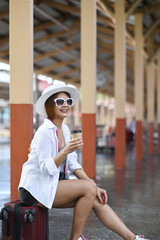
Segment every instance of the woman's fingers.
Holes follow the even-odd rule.
[[[103,204],[106,204],[108,199],[107,194],[105,192],[103,195],[102,193]]]
[[[76,138],[78,139],[73,139],[69,141],[67,147],[69,152],[73,152],[74,151],[82,148],[83,144],[83,142],[81,138]]]
[[[98,188],[97,192],[97,196],[100,203],[105,204],[106,204],[108,199],[107,195],[106,190],[99,188]]]
[[[97,196],[100,203],[103,204],[103,200],[100,194],[97,195]]]

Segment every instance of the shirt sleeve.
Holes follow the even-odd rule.
[[[81,169],[80,168],[82,169],[82,167],[77,161],[77,153],[75,152],[71,152],[73,153],[68,154],[68,170],[72,172],[73,172],[77,169]]]
[[[43,173],[41,174],[48,174],[53,175],[59,173],[59,171],[54,161],[53,156],[53,148],[55,147],[56,149],[56,143],[55,141],[55,146],[53,146],[53,144],[48,134],[42,131],[41,132],[38,137],[37,142],[37,152],[38,160],[41,172]]]

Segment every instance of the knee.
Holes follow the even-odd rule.
[[[86,186],[87,184],[86,194],[90,196],[88,197],[93,197],[95,200],[97,193],[97,188],[96,184],[92,181],[91,180],[87,180]]]

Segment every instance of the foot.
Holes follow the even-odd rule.
[[[77,239],[80,240],[88,240],[86,237],[85,239],[83,235],[82,235]]]
[[[136,235],[136,236],[135,240],[148,240],[150,239],[146,239],[143,235]]]

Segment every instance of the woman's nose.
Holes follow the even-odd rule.
[[[67,101],[64,101],[63,107],[64,106],[68,106]]]

